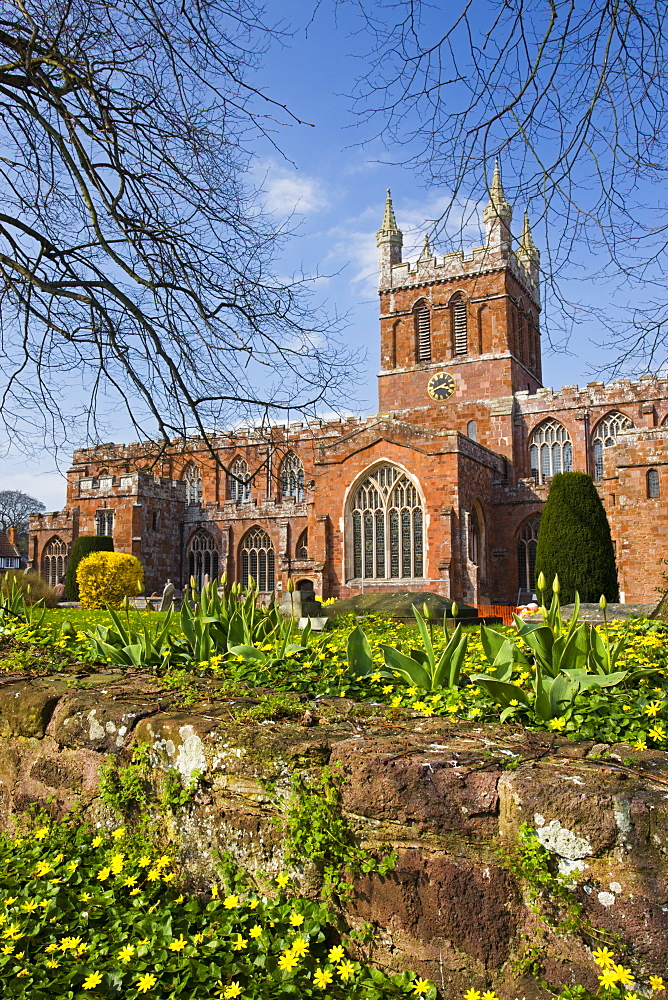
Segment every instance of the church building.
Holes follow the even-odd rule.
[[[427,239],[417,261],[403,260],[402,239],[389,194],[378,235],[381,358],[378,414],[367,418],[277,425],[269,433],[240,428],[217,437],[214,457],[197,438],[175,440],[166,451],[144,445],[104,445],[74,452],[64,510],[31,516],[30,560],[50,584],[62,577],[73,541],[81,534],[113,535],[115,550],[134,554],[144,563],[146,592],[160,592],[168,577],[182,588],[191,576],[246,581],[251,574],[265,593],[284,591],[289,580],[324,597],[344,597],[363,591],[431,591],[475,605],[515,605],[531,595],[540,515],[554,474],[574,469],[592,475],[606,508],[615,547],[622,602],[657,602],[663,558],[668,556],[668,380],[649,377],[567,386],[558,391],[542,386],[539,259],[526,214],[518,243],[511,235],[512,210],[505,198],[497,168],[484,215],[486,243],[465,253],[433,254]]]

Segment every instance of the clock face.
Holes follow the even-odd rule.
[[[446,372],[437,372],[429,379],[427,390],[430,397],[435,400],[444,401],[450,398],[456,390],[456,384],[452,375]]]

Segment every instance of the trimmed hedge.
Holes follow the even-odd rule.
[[[77,569],[82,559],[94,552],[101,551],[114,552],[113,540],[111,536],[85,535],[80,535],[74,542],[68,561],[63,596],[65,601],[79,601],[79,589],[77,579]]]
[[[542,571],[547,582],[548,593],[546,597],[549,603],[552,581],[557,573],[561,587],[560,594],[562,603],[572,603],[577,590],[582,602],[597,602],[603,594],[610,603],[618,601],[619,596],[615,556],[607,516],[591,477],[582,472],[566,472],[554,476],[540,522],[536,556],[535,579]]]
[[[124,598],[136,595],[143,592],[143,567],[138,558],[130,554],[111,552],[93,552],[78,564],[77,577],[82,608],[89,609],[119,608]]]

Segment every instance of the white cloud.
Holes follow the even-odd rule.
[[[261,185],[267,211],[285,218],[294,214],[307,215],[322,210],[328,206],[329,202],[318,179],[274,163],[264,163],[264,178]]]
[[[432,241],[432,250],[438,255],[458,249],[460,239],[465,247],[478,245],[480,239],[479,224],[480,207],[472,202],[452,206],[449,195],[438,194],[418,199],[394,199],[394,208],[398,224],[404,235],[403,260],[416,258],[422,248],[425,233],[431,235],[435,224],[447,214],[446,231],[457,235],[451,244],[446,235]],[[327,259],[339,262],[346,259],[352,266],[349,279],[352,286],[370,293],[376,289],[378,261],[376,242],[376,233],[382,219],[383,204],[379,203],[365,210],[355,218],[344,220],[330,230],[331,251]]]

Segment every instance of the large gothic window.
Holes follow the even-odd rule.
[[[535,568],[537,544],[540,521],[540,515],[534,515],[526,520],[522,525],[517,537],[518,576],[520,590],[533,592],[535,588]]]
[[[385,464],[376,468],[353,490],[348,513],[348,530],[351,543],[352,576],[357,579],[409,579],[422,578],[424,574],[424,516],[421,498],[415,485],[399,468]]]
[[[597,482],[603,477],[604,463],[603,459],[604,449],[615,445],[618,433],[633,428],[634,424],[627,416],[618,411],[614,411],[601,420],[597,425],[594,431],[592,442],[594,461],[594,478]]]
[[[273,591],[275,582],[275,559],[273,546],[268,533],[259,527],[254,527],[243,538],[240,552],[241,582],[244,588],[248,586],[250,575],[254,579],[260,592]]]
[[[431,360],[431,333],[430,312],[428,307],[424,303],[420,303],[414,310],[415,329],[416,341],[416,356],[418,362],[427,362]]]
[[[285,499],[292,496],[297,502],[302,502],[304,498],[304,473],[301,460],[292,451],[286,455],[281,464],[280,469],[280,477],[281,498]]]
[[[452,324],[454,355],[466,355],[468,351],[467,312],[466,300],[459,294],[451,301]]]
[[[237,503],[241,503],[250,500],[251,492],[251,478],[246,461],[239,455],[231,464],[228,475],[228,497]]]
[[[572,471],[572,446],[569,434],[562,424],[551,418],[541,423],[534,431],[530,438],[529,447],[531,474],[537,483],[541,484],[553,476],[559,473]]]
[[[203,586],[205,576],[212,580],[219,579],[219,556],[215,541],[211,534],[203,529],[198,529],[190,540],[187,553],[187,560],[189,579],[194,577],[198,590]]]
[[[202,504],[202,476],[200,468],[195,463],[191,462],[185,467],[182,478],[185,482],[186,490],[186,502],[189,506]]]
[[[42,565],[43,577],[47,583],[53,586],[60,582],[65,573],[67,566],[67,545],[62,539],[55,537],[48,542],[44,549]]]

